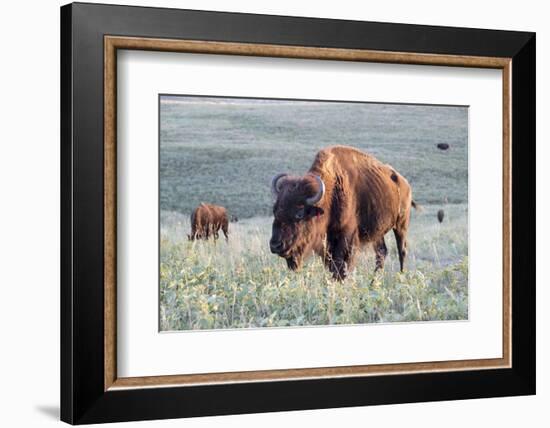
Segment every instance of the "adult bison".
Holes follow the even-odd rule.
[[[407,248],[407,232],[409,224],[411,206],[415,207],[409,182],[389,165],[382,163],[372,156],[354,148],[345,146],[332,146],[318,152],[310,169],[304,176],[291,176],[287,174],[277,174],[272,181],[272,190],[275,200],[273,209],[274,217],[270,247],[271,251],[285,259],[289,268],[294,270],[300,267],[304,259],[315,253],[321,256],[334,278],[340,280],[345,279],[353,265],[354,255],[361,246],[372,243],[376,254],[376,269],[383,268],[387,250],[384,237],[389,230],[393,229],[397,243],[401,270],[403,269]]]
[[[226,208],[211,204],[201,203],[193,212],[191,215],[191,234],[187,236],[189,240],[202,239],[208,240],[211,235],[214,239],[218,239],[220,229],[222,230],[227,241],[228,237],[228,217]]]

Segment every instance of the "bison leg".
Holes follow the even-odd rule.
[[[384,268],[385,259],[387,255],[387,249],[384,238],[383,236],[382,238],[374,243],[374,247],[376,258],[376,266],[375,271],[379,270]]]
[[[288,268],[294,271],[299,269],[301,265],[301,261],[298,257],[292,256],[285,258]]]
[[[407,252],[407,242],[406,238],[407,234],[407,230],[400,228],[395,228],[394,233],[396,240],[397,248],[399,256],[400,266],[400,270],[403,271],[404,269],[404,264]]]
[[[228,223],[226,220],[222,225],[222,230],[225,237],[226,241],[228,241]]]
[[[207,226],[201,226],[200,231],[198,234],[197,239],[208,240],[208,231]]]
[[[329,240],[329,248],[328,267],[333,276],[334,279],[341,281],[345,279],[348,275],[351,267],[354,251],[354,240],[353,235],[345,236],[347,235],[343,235],[334,240]]]

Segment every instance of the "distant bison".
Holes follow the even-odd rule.
[[[342,280],[350,273],[358,247],[372,242],[376,255],[376,269],[383,268],[387,250],[384,237],[388,231],[393,229],[397,243],[401,270],[404,266],[411,206],[416,208],[409,182],[389,165],[382,163],[372,156],[351,147],[333,146],[318,152],[312,165],[306,175],[297,177],[279,173],[272,179],[272,190],[275,200],[273,209],[274,217],[270,247],[271,251],[285,259],[289,268],[294,270],[300,267],[304,259],[315,253],[321,257],[335,279]]]
[[[444,151],[448,150],[450,147],[450,145],[446,143],[439,143],[438,145],[437,143],[437,148]]]
[[[445,214],[443,209],[440,209],[437,213],[437,218],[440,223],[442,223]]]
[[[189,240],[201,239],[208,240],[212,235],[214,239],[218,239],[220,228],[223,232],[227,240],[228,238],[228,218],[226,208],[211,204],[201,203],[193,212],[191,215],[191,234],[187,236]]]

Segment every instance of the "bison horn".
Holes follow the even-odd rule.
[[[314,174],[314,178],[317,180],[319,187],[319,191],[313,196],[307,199],[306,200],[306,204],[310,205],[314,205],[320,201],[324,195],[325,193],[325,185],[323,181],[319,176],[315,175]]]
[[[287,173],[280,173],[276,175],[275,175],[272,180],[271,187],[272,193],[274,197],[277,197],[278,193],[279,193],[280,189],[278,185],[279,180],[284,177],[288,175]]]

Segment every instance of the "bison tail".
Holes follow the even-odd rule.
[[[418,204],[413,200],[411,200],[411,206],[417,210],[421,212],[422,210],[423,212],[423,207],[419,204]]]

